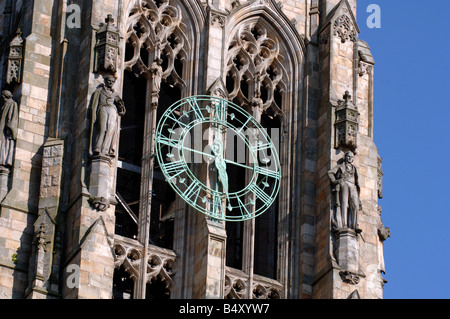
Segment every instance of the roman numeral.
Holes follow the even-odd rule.
[[[218,194],[214,194],[213,200],[212,211],[212,215],[215,216],[219,216],[223,217],[225,215],[223,211],[222,199]]]
[[[255,172],[259,175],[263,175],[271,178],[278,179],[280,178],[280,175],[278,171],[273,171],[263,167],[258,166],[255,168]]]
[[[260,199],[264,206],[270,206],[268,205],[272,202],[272,198],[263,191],[260,187],[255,184],[252,184],[249,189],[249,190],[255,194],[258,199]]]
[[[216,118],[220,121],[225,121],[226,119],[226,107],[223,101],[219,101],[221,102],[215,102],[215,114]]]
[[[180,146],[179,141],[168,138],[163,135],[158,135],[157,139],[159,142],[160,143],[168,146],[172,148],[181,149],[181,144]]]
[[[203,120],[206,118],[203,115],[201,108],[199,106],[195,100],[188,99],[188,102],[191,107],[191,108],[194,112],[195,115],[197,119]]]
[[[245,218],[250,218],[252,217],[252,213],[249,211],[248,210],[245,203],[243,203],[239,197],[237,197],[238,205],[241,211],[241,215],[247,217]]]
[[[165,170],[167,174],[171,176],[171,178],[175,177],[186,171],[186,168],[183,161],[177,161],[175,162],[170,162],[164,165]]]
[[[273,148],[272,147],[272,143],[270,142],[262,143],[264,142],[258,141],[257,145],[251,147],[252,150],[256,152],[265,150]]]
[[[186,124],[177,119],[173,116],[171,115],[173,114],[168,114],[167,117],[168,118],[170,119],[179,125],[179,127],[183,128],[184,129],[190,126]]]
[[[197,199],[201,190],[201,186],[199,182],[194,180],[186,189],[183,194],[183,197],[189,199],[190,199],[194,196],[192,195],[196,195],[195,199],[193,202],[195,205],[197,201]]]

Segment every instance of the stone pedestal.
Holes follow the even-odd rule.
[[[358,275],[359,269],[359,263],[358,259],[359,253],[359,246],[358,241],[357,234],[354,230],[350,229],[344,229],[339,231],[337,235],[338,236],[337,243],[337,251],[336,255],[338,264],[342,270],[340,274],[344,282],[351,282],[359,281]]]
[[[9,168],[2,166],[0,166],[0,201],[4,199],[8,192],[8,181],[10,170]]]
[[[101,211],[105,211],[109,207],[110,199],[110,194],[112,178],[111,171],[111,165],[112,161],[110,157],[97,155],[91,157],[90,162],[89,192],[91,194],[90,203],[94,209]]]
[[[226,232],[224,227],[224,223],[212,221],[208,218],[202,216],[198,222],[196,232],[195,261],[194,272],[195,270],[194,281],[194,285],[193,298],[198,299],[224,299],[224,294],[225,282]]]

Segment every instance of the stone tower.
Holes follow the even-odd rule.
[[[384,281],[383,241],[389,236],[389,229],[383,226],[378,199],[382,197],[382,161],[373,140],[373,86],[374,60],[367,43],[360,39],[356,16],[356,0],[114,0],[96,1],[68,0],[0,0],[0,74],[2,89],[0,166],[0,298],[280,298],[297,299],[320,298],[382,298]],[[253,110],[261,124],[279,137],[279,151],[282,170],[281,187],[276,203],[261,217],[240,223],[216,222],[188,207],[168,186],[154,158],[154,130],[164,110],[181,98],[204,94],[219,96]],[[229,187],[242,183],[236,170]]]

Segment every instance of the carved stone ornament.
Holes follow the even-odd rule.
[[[213,26],[217,26],[221,28],[224,28],[225,24],[226,17],[223,15],[213,11],[211,11],[211,19],[210,19],[212,27]]]
[[[92,196],[89,198],[89,202],[94,209],[98,211],[105,211],[110,207],[109,200],[103,197],[100,197]]]
[[[343,282],[349,284],[353,285],[357,285],[360,281],[360,277],[357,275],[353,273],[346,271],[342,271],[338,274],[340,275]]]
[[[22,33],[19,28],[16,33],[16,37],[11,41],[8,59],[8,64],[6,76],[6,84],[21,83],[22,73],[23,47]]]
[[[388,239],[391,235],[390,228],[382,225],[378,228],[378,235],[381,242],[383,242]]]
[[[264,27],[256,24],[243,26],[237,33],[229,45],[229,49],[226,56],[227,64],[226,71],[227,77],[233,84],[228,94],[230,100],[237,99],[241,105],[259,121],[262,113],[266,113],[270,117],[276,117],[283,118],[285,115],[281,109],[281,105],[277,105],[276,94],[282,95],[285,92],[287,87],[285,82],[287,78],[287,73],[283,65],[283,58],[280,53],[280,46],[277,40],[272,37]],[[245,83],[246,87],[241,86]]]
[[[147,259],[146,281],[149,285],[156,279],[158,279],[165,284],[165,287],[169,292],[174,286],[173,278],[175,274],[175,255],[172,251],[151,245],[148,248],[147,254],[145,254]],[[114,249],[115,252],[114,265],[116,269],[123,268],[135,282],[141,275],[139,268],[144,255],[142,245],[136,241],[122,238],[116,235]]]
[[[383,176],[384,174],[382,169],[382,165],[383,161],[381,157],[379,156],[378,155],[378,159],[377,178],[377,191],[379,199],[382,199],[383,197]]]
[[[46,230],[45,224],[41,222],[39,230],[37,233],[36,238],[36,244],[38,248],[38,250],[46,252],[46,246],[47,244],[45,236]]]
[[[340,16],[335,20],[333,27],[334,27],[334,35],[340,38],[342,43],[344,43],[348,40],[355,42],[357,41],[357,33],[350,18],[346,15],[345,14]]]
[[[226,299],[245,299],[247,292],[247,284],[245,280],[228,275],[226,275],[225,278],[225,288],[224,295]]]
[[[124,62],[124,68],[128,71],[132,72],[137,76],[142,75],[152,80],[152,105],[155,106],[157,102],[161,81],[166,81],[173,85],[181,88],[186,86],[186,84],[177,71],[176,66],[178,62],[183,62],[187,57],[187,50],[190,45],[187,40],[189,38],[184,31],[185,27],[182,22],[182,11],[175,6],[172,6],[167,0],[156,2],[149,0],[142,0],[137,2],[136,6],[132,11],[128,20],[127,33],[125,37],[127,44],[133,47],[133,56]],[[147,55],[141,57],[142,52],[153,54],[153,61],[149,64]]]
[[[18,104],[13,100],[13,96],[11,92],[7,90],[3,90],[1,93],[0,124],[0,166],[11,168],[12,167],[16,142],[17,138],[18,126]]]
[[[344,150],[350,150],[355,151],[357,147],[357,136],[359,128],[359,116],[360,114],[355,105],[350,101],[351,96],[347,90],[344,96],[344,101],[339,100],[335,113],[335,147],[340,148]]]
[[[244,299],[248,298],[249,291],[249,278],[247,274],[240,270],[227,267],[225,277],[224,297],[227,299]],[[280,299],[281,295],[282,285],[274,280],[259,276],[255,276],[253,279],[253,284],[251,288],[251,299]]]
[[[114,20],[112,15],[108,15],[105,20],[105,24],[97,31],[97,42],[95,47],[96,59],[95,58],[94,72],[105,71],[115,73],[117,70],[117,64],[119,53],[119,44],[120,36],[118,30],[114,24]]]
[[[358,69],[358,73],[360,77],[365,76],[363,75],[368,74],[371,75],[372,73],[373,67],[374,66],[370,64],[362,61],[359,61]]]

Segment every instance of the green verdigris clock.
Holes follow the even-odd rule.
[[[248,112],[231,102],[217,97],[207,96],[192,96],[176,102],[163,114],[158,124],[155,137],[157,158],[164,177],[174,190],[184,201],[197,210],[215,219],[229,221],[240,221],[254,218],[266,211],[274,203],[280,187],[280,163],[276,149],[268,133]],[[231,170],[235,175],[238,170],[241,187],[229,184]],[[240,170],[233,169],[233,165]]]

